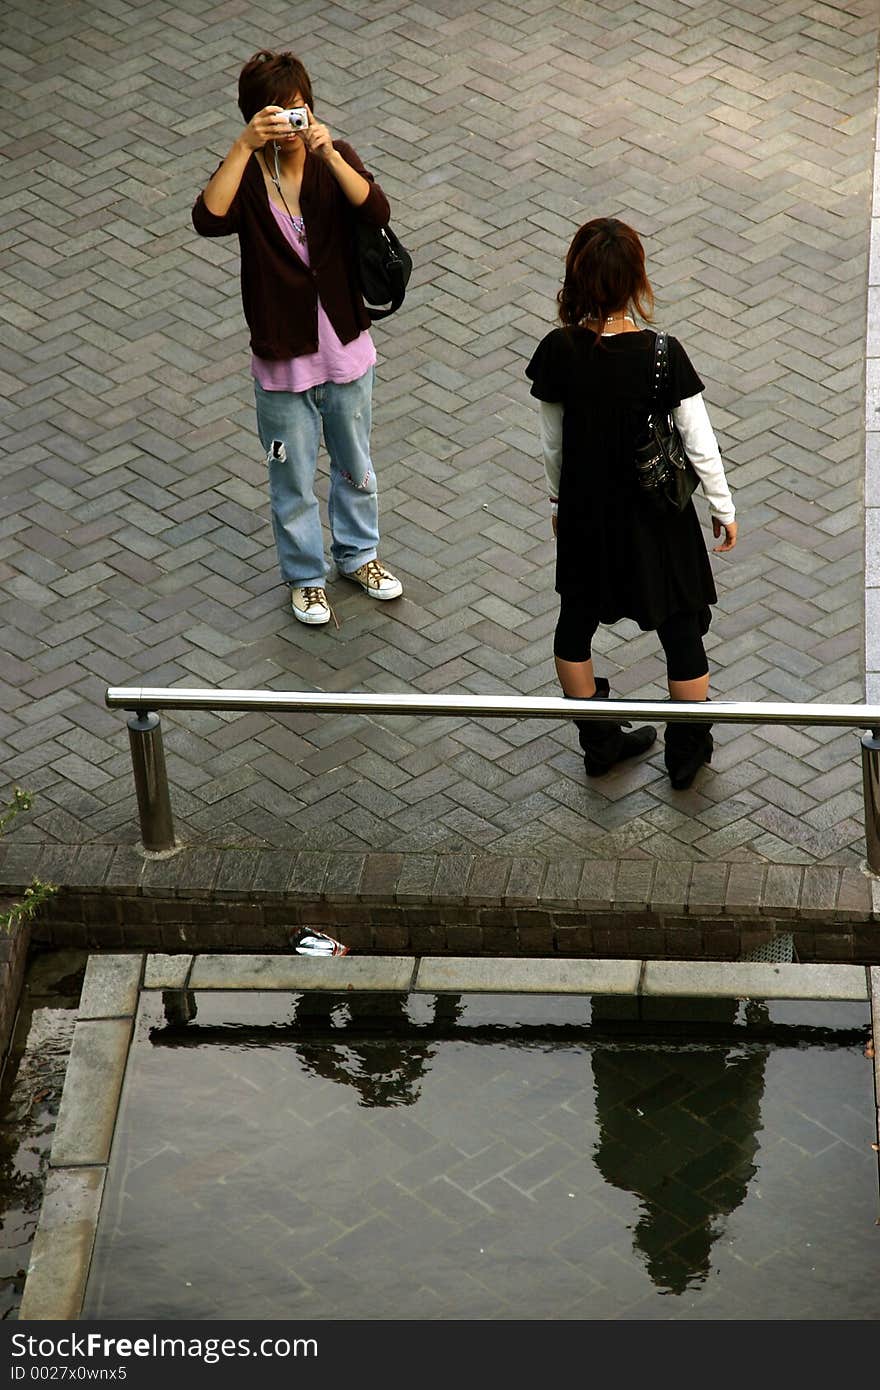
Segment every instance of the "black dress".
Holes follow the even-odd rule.
[[[563,444],[557,527],[556,589],[563,597],[581,600],[587,620],[612,624],[625,616],[649,631],[677,613],[696,612],[704,634],[710,623],[709,605],[718,601],[707,551],[693,501],[681,512],[659,512],[637,487],[633,459],[634,448],[650,409],[655,334],[651,329],[596,338],[591,330],[558,328],[550,332],[539,345],[526,370],[534,397],[563,405]],[[670,335],[668,393],[662,405],[670,410],[704,388],[683,347]]]

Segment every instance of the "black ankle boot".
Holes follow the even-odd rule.
[[[592,777],[603,775],[619,762],[639,755],[652,745],[656,738],[657,729],[652,726],[645,726],[632,733],[623,733],[624,725],[616,721],[575,720],[580,745],[584,755],[585,774]],[[609,695],[609,684],[606,678],[596,677],[596,693],[589,699],[596,700],[607,699]]]
[[[710,762],[714,745],[710,723],[706,721],[667,724],[664,737],[664,760],[672,787],[677,790],[687,789],[691,786],[700,767]]]

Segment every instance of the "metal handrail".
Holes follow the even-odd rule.
[[[132,710],[188,709],[236,711],[370,713],[399,714],[455,714],[467,717],[505,717],[603,719],[614,718],[670,722],[695,719],[695,703],[654,700],[625,700],[577,701],[562,697],[488,696],[448,694],[390,693],[386,694],[183,688],[109,687],[105,693],[108,707]],[[880,705],[811,704],[746,702],[712,702],[705,716],[715,722],[741,722],[830,725],[859,728],[880,728]]]
[[[880,705],[858,705],[781,702],[680,702],[656,700],[576,700],[558,697],[399,693],[352,693],[145,687],[107,687],[105,697],[106,706],[134,712],[128,723],[143,842],[148,851],[170,853],[175,845],[158,709],[293,713],[305,712],[459,716],[469,718],[525,717],[542,719],[619,720],[678,722],[704,718],[714,723],[743,723],[833,726],[867,730],[861,740],[864,806],[868,867],[880,875]]]

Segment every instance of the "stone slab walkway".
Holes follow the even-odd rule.
[[[101,881],[135,863],[138,829],[124,718],[102,705],[107,684],[208,685],[301,690],[552,693],[553,551],[525,362],[552,321],[565,250],[574,227],[594,213],[618,213],[644,234],[661,322],[684,340],[702,376],[739,510],[743,538],[734,555],[713,560],[720,598],[709,640],[714,692],[729,699],[861,702],[880,668],[877,561],[865,562],[865,503],[871,541],[880,504],[875,296],[866,328],[875,133],[877,10],[872,0],[665,4],[389,3],[289,7],[273,0],[245,13],[197,0],[135,8],[109,0],[50,13],[10,0],[2,54],[4,187],[0,228],[0,440],[5,456],[0,483],[0,773],[36,797],[0,845],[0,883],[15,888],[36,869],[57,881]],[[631,863],[732,868],[858,871],[864,855],[857,733],[838,730],[719,727],[715,762],[687,794],[670,791],[659,754],[586,785],[571,730],[538,721],[189,714],[162,718],[178,835],[213,858],[215,883],[245,887],[236,870],[258,855],[384,856],[435,862]],[[415,259],[406,306],[375,334],[379,356],[373,427],[386,559],[406,582],[405,598],[384,606],[330,579],[340,626],[311,631],[292,621],[275,566],[232,243],[200,241],[189,224],[191,202],[238,130],[234,77],[256,47],[292,45],[310,66],[320,116],[356,147],[391,195],[395,225]],[[655,637],[622,622],[596,638],[600,663],[620,697],[663,697],[663,667]],[[866,662],[863,592],[870,593]]]

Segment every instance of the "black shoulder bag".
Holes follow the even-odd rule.
[[[687,455],[679,432],[670,414],[658,409],[660,397],[668,379],[668,341],[666,332],[657,332],[655,339],[653,374],[652,407],[645,433],[635,448],[635,471],[640,490],[662,511],[682,511],[687,505],[700,480]]]
[[[371,322],[384,318],[395,312],[403,302],[412,267],[412,258],[390,226],[378,227],[360,220],[354,220],[354,243],[359,285]]]

